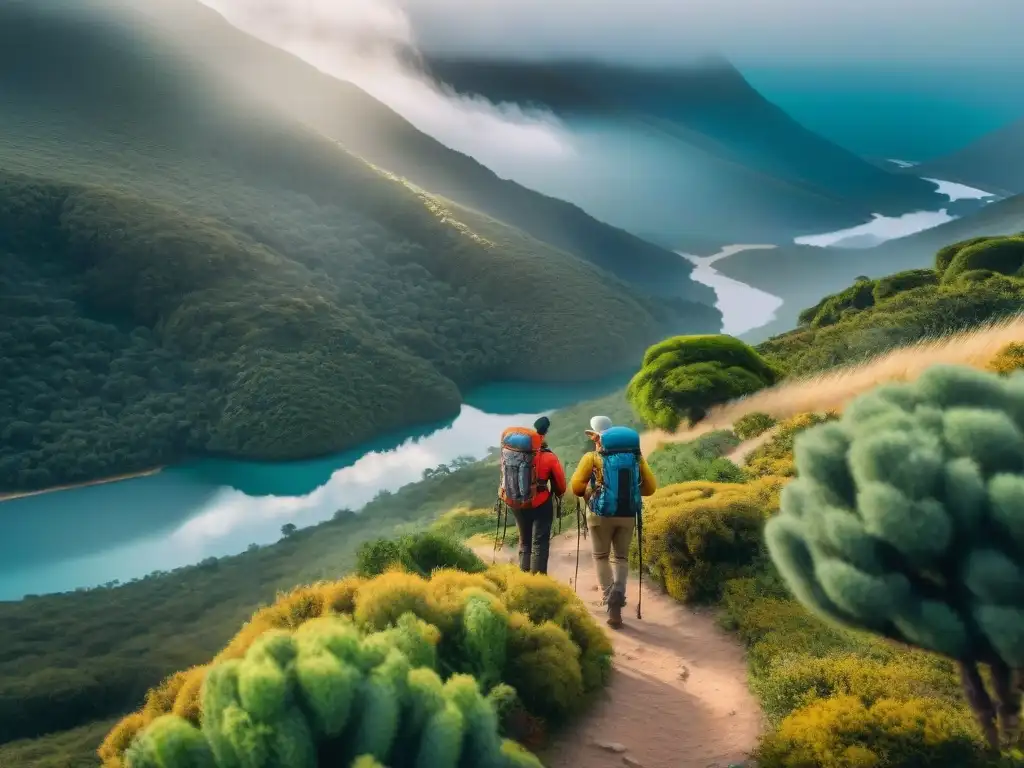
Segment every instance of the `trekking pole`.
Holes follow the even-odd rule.
[[[642,620],[642,613],[641,609],[642,601],[642,585],[643,563],[643,545],[642,530],[643,504],[637,517],[637,533],[639,562],[638,581],[638,592],[637,615],[638,620]]]
[[[504,544],[507,534],[508,520],[508,516],[509,508],[507,504],[504,505],[504,527],[502,531],[501,538],[501,547],[503,548]]]
[[[557,534],[556,531],[553,523],[549,537],[552,540],[561,533],[562,527],[563,503],[563,498],[559,496],[554,498],[553,509],[553,513],[557,521]]]
[[[495,502],[493,510],[496,518],[496,530],[493,543],[492,562],[493,566],[496,562],[496,557],[498,546],[498,540],[501,523],[501,502],[500,498]]]
[[[580,501],[577,496],[576,503],[577,535],[577,542],[576,559],[575,572],[573,581],[574,593],[578,594],[577,584],[578,580],[579,561],[580,551],[581,523]]]

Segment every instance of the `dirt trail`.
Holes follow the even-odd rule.
[[[730,453],[724,457],[731,461],[738,466],[743,466],[750,454],[768,442],[778,432],[777,428],[771,428],[760,435],[742,442],[733,449]]]
[[[746,663],[740,646],[715,625],[712,615],[693,612],[668,597],[644,587],[642,621],[635,617],[637,591],[635,573],[629,583],[628,604],[622,613],[627,626],[617,631],[608,629],[616,653],[611,680],[597,703],[542,757],[547,768],[721,768],[745,762],[756,743],[762,724],[760,707],[746,687]],[[576,534],[574,530],[552,540],[548,574],[571,584],[576,562]],[[599,592],[587,540],[580,553],[578,592],[603,627],[606,615],[598,604]],[[515,548],[498,553],[499,561],[515,561]],[[493,553],[482,547],[479,554],[489,563]]]

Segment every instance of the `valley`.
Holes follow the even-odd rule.
[[[557,42],[460,47],[457,24],[482,10],[267,0],[244,10],[231,0],[0,0],[0,768],[573,768],[577,765],[739,768],[1022,768],[1018,694],[1009,683],[1020,659],[1023,522],[1024,214],[1020,120],[1005,120],[1013,88],[976,87],[978,108],[957,125],[928,125],[965,96],[982,65],[949,84],[948,104],[931,91],[944,67],[908,59],[890,72],[824,60],[793,71],[736,47],[664,58],[580,54],[602,38],[581,16]],[[636,526],[627,554],[611,533],[611,577],[578,481],[552,504],[551,568],[524,574],[514,563],[521,530],[496,498],[504,428],[535,423],[568,476],[599,438],[583,432],[597,413],[635,432],[655,484],[629,449],[589,480],[606,490],[636,471],[643,494],[602,495]],[[432,13],[450,35],[436,48],[416,25]],[[875,77],[878,111],[903,87],[890,115],[864,109]],[[616,45],[634,34],[639,11],[615,24]],[[998,705],[989,720],[979,692],[991,682]]]
[[[22,599],[25,595],[72,591],[133,581],[279,542],[285,523],[304,528],[363,510],[367,504],[437,472],[445,474],[485,457],[508,423],[532,423],[540,414],[620,390],[626,378],[614,378],[572,385],[508,384],[490,385],[471,392],[456,419],[390,435],[345,452],[313,460],[265,463],[209,458],[195,460],[143,476],[97,485],[64,489],[0,501],[0,601]]]

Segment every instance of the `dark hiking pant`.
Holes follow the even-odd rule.
[[[546,574],[549,555],[549,543],[553,519],[553,497],[549,498],[539,506],[532,509],[513,511],[519,534],[519,564],[522,571]]]

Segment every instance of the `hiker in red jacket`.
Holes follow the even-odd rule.
[[[524,496],[533,496],[521,509],[518,505],[508,504],[515,518],[519,534],[519,564],[523,571],[547,574],[549,543],[554,516],[554,498],[563,496],[566,491],[566,480],[560,461],[543,440],[550,426],[550,419],[541,416],[534,424],[534,429],[542,441],[538,450],[530,451],[535,470],[536,486],[528,491],[524,488]],[[506,497],[506,504],[511,500]]]

